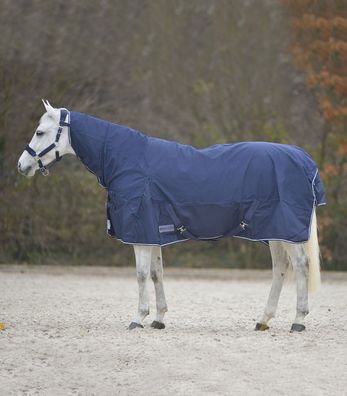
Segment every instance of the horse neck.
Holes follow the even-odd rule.
[[[103,149],[104,147],[109,125],[107,122],[85,114],[76,112],[70,112],[70,126],[71,150],[91,172],[97,175],[99,179],[102,179],[103,171]]]
[[[68,141],[65,149],[63,153],[61,154],[63,155],[70,154],[76,156],[76,153],[72,147],[71,142],[69,137],[68,140]],[[69,131],[66,133],[70,133]]]

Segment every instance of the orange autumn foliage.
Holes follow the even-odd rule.
[[[322,171],[320,172],[322,177],[322,178],[327,179],[325,178],[330,178],[336,176],[337,176],[338,172],[336,165],[330,163],[326,163]]]
[[[319,219],[320,233],[320,246],[324,261],[345,263],[347,248],[345,242],[347,235],[346,227],[347,205],[347,0],[281,0],[289,19],[289,27],[291,35],[291,44],[290,48],[296,68],[303,73],[307,88],[313,92],[316,98],[319,111],[324,122],[323,134],[316,137],[321,146],[315,155],[320,167],[320,174],[325,183],[328,206],[326,210],[322,212]]]
[[[321,141],[322,146],[320,162],[322,166],[327,159],[326,155],[330,156],[329,163],[341,163],[347,155],[345,148],[338,147],[344,141],[343,137],[347,134],[347,0],[281,0],[289,16],[289,24],[292,35],[292,43],[291,50],[296,65],[304,74],[307,87],[313,90],[317,98],[320,112],[326,124],[326,131]],[[326,173],[332,176],[339,176],[330,171]],[[344,167],[340,167],[340,173],[344,171]]]
[[[294,17],[291,22],[292,28],[298,31],[298,32],[302,31],[303,33],[308,30],[318,33],[319,37],[326,40],[335,35],[347,35],[347,18],[337,16],[333,19],[328,19],[323,17],[319,17],[312,14],[305,14],[300,18]]]
[[[311,88],[315,88],[316,86],[320,86],[333,91],[336,96],[347,96],[347,77],[343,77],[332,73],[325,69],[321,71],[314,74],[310,74],[307,78],[307,85]]]

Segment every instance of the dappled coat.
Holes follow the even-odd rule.
[[[147,136],[133,129],[101,120],[81,113],[70,112],[70,131],[72,147],[85,166],[96,175],[99,181],[108,191],[107,210],[107,232],[125,243],[134,244],[165,245],[189,239],[207,240],[233,236],[258,241],[281,240],[292,242],[303,242],[309,239],[311,219],[314,207],[325,203],[324,190],[314,161],[306,152],[295,146],[262,142],[249,142],[217,145],[203,149]]]

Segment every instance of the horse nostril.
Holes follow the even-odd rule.
[[[22,174],[23,175],[29,175],[27,174],[31,171],[32,167],[33,166],[28,166],[24,168],[22,167],[20,163],[18,163],[18,172]]]

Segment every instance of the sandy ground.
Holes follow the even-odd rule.
[[[277,317],[268,332],[254,332],[254,325],[264,306],[271,281],[271,272],[214,270],[166,270],[166,290],[169,309],[166,318],[166,330],[156,330],[149,327],[154,315],[154,294],[151,287],[151,314],[147,320],[145,329],[127,330],[137,304],[137,286],[133,269],[37,267],[0,266],[0,319],[8,328],[0,333],[0,395],[258,395],[347,395],[347,287],[347,274],[332,273],[326,276],[321,292],[311,298],[311,312],[307,319],[306,333],[292,334],[288,331],[295,313],[295,290],[293,284],[286,284],[280,303]]]

